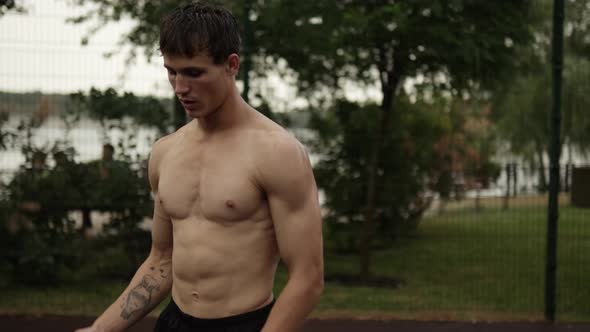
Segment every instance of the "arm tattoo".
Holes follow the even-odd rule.
[[[133,288],[127,296],[121,312],[121,317],[126,320],[129,320],[134,313],[144,310],[149,304],[151,300],[152,294],[154,290],[159,290],[159,285],[157,281],[153,276],[145,275],[141,281],[140,284]]]
[[[159,268],[157,269],[160,274],[160,277],[164,279],[166,279],[169,275],[170,274],[171,262],[169,261],[161,264]],[[156,271],[156,267],[151,265],[150,270],[151,271],[155,273]]]
[[[170,272],[171,265],[171,261],[169,261],[161,264],[160,269],[159,267],[160,276],[165,279],[169,276]]]

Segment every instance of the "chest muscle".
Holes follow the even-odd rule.
[[[159,195],[164,209],[173,220],[181,220],[191,217],[199,217],[214,221],[236,221],[245,219],[251,216],[259,210],[264,202],[264,195],[254,183],[251,168],[248,162],[238,154],[227,153],[222,155],[212,156],[201,154],[192,157],[172,158],[163,163],[160,170]]]

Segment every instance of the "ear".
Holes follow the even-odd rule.
[[[228,57],[225,64],[225,69],[227,73],[231,76],[237,76],[240,66],[240,56],[235,53],[231,53]]]

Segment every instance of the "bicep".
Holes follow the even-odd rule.
[[[152,252],[156,251],[164,253],[171,253],[173,243],[172,230],[172,225],[170,217],[167,215],[162,206],[159,198],[156,193],[154,196],[154,207],[153,220],[151,232],[152,242]]]
[[[162,205],[158,194],[159,172],[159,163],[163,156],[163,149],[166,148],[162,146],[164,139],[159,139],[154,145],[149,159],[148,168],[149,183],[152,190],[154,202],[154,208],[151,231],[152,245],[151,255],[156,254],[163,255],[161,254],[171,255],[172,247],[173,242],[172,237],[172,225],[171,220],[165,211]]]
[[[290,270],[300,268],[305,269],[323,266],[322,229],[321,215],[317,189],[312,169],[307,156],[301,148],[296,151],[292,151],[291,155],[286,157],[289,161],[289,167],[277,172],[273,172],[274,176],[267,179],[267,195],[273,223],[281,257]]]
[[[301,195],[300,199],[303,201],[294,205],[279,196],[269,198],[269,202],[271,209],[271,215],[273,220],[277,242],[279,249],[280,255],[290,271],[298,267],[306,268],[312,265],[323,265],[322,232],[321,218],[319,205],[311,195],[306,197]]]

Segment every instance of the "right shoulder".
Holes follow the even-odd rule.
[[[157,159],[161,159],[165,153],[169,150],[170,147],[172,142],[176,139],[177,133],[177,132],[170,134],[162,137],[158,139],[153,143],[150,155],[150,160]]]
[[[150,184],[153,190],[157,192],[157,186],[159,178],[159,169],[161,161],[162,161],[172,145],[172,143],[177,137],[177,132],[164,136],[158,139],[152,146],[151,152],[150,154],[148,167],[149,179]]]

